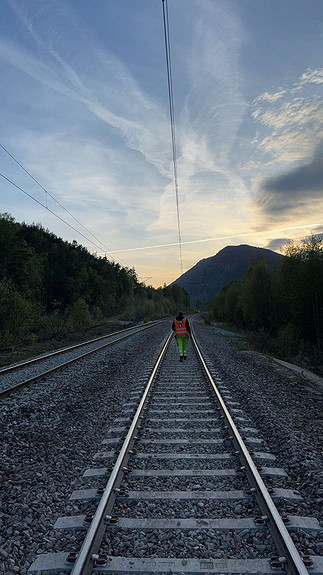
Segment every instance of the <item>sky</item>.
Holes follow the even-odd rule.
[[[169,20],[178,184],[178,210],[176,202],[166,67],[162,0],[1,0],[0,33],[0,213],[9,212],[18,222],[37,223],[67,241],[75,240],[92,252],[136,270],[139,281],[156,287],[170,283],[202,259],[212,256],[228,245],[247,244],[282,252],[287,242],[323,232],[323,0],[166,0]]]

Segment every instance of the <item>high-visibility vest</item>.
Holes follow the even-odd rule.
[[[184,319],[182,321],[178,321],[177,319],[174,320],[175,330],[175,334],[178,335],[188,335],[188,332],[186,328],[186,318],[182,318]]]

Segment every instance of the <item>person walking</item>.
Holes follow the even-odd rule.
[[[182,361],[187,359],[186,358],[187,341],[191,332],[188,320],[180,310],[177,316],[173,322],[172,329],[175,333],[175,337],[177,342],[180,358],[180,362],[184,362]]]

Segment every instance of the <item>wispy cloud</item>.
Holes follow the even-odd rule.
[[[74,21],[74,15],[66,11],[64,21],[59,22],[59,37],[52,20],[52,11],[56,6],[43,5],[40,19],[36,17],[35,6],[25,4],[25,9],[12,2],[13,7],[34,42],[41,49],[32,52],[4,38],[0,38],[0,56],[29,77],[39,82],[47,93],[44,101],[48,102],[53,94],[60,94],[73,109],[73,116],[75,123],[79,118],[80,128],[77,133],[67,125],[58,125],[58,117],[51,133],[32,132],[21,127],[18,141],[13,148],[21,151],[29,169],[68,207],[73,206],[73,211],[79,219],[94,220],[97,234],[110,237],[122,236],[121,245],[128,244],[131,238],[140,234],[144,242],[146,234],[151,232],[150,224],[159,218],[159,198],[162,194],[166,183],[172,179],[170,136],[167,108],[163,107],[147,94],[130,72],[126,65],[96,41],[87,27]],[[110,128],[110,135],[96,140],[82,132],[81,126],[88,122],[91,115]],[[174,192],[171,188],[170,204],[174,205]],[[164,227],[173,228],[173,217],[171,223],[163,222]],[[78,50],[67,49],[73,41]],[[58,11],[54,14],[57,20],[61,15]],[[40,110],[43,104],[40,98],[39,104]],[[43,193],[37,190],[35,195]]]
[[[268,92],[263,93],[254,100],[254,104],[255,104],[263,102],[271,102],[269,103],[275,102],[280,99],[286,94],[286,90],[285,89],[281,89],[276,92],[271,94]],[[255,116],[253,117],[257,117],[257,112],[255,111],[253,115]]]
[[[166,79],[161,19],[159,40],[154,35],[160,14],[150,7],[132,21],[132,2],[96,3],[88,20],[89,6],[85,1],[54,0],[41,2],[37,0],[7,0],[0,38],[0,64],[8,89],[0,101],[4,111],[0,123],[4,143],[44,186],[114,249],[126,250],[131,246],[138,265],[144,265],[145,252],[149,248],[150,263],[146,265],[157,275],[159,266],[165,266],[169,279],[177,265],[178,240]],[[305,220],[315,221],[319,193],[314,185],[314,172],[320,174],[316,153],[323,138],[321,93],[323,69],[311,66],[293,74],[295,61],[286,60],[289,85],[280,74],[275,85],[275,66],[263,59],[264,73],[260,73],[248,56],[253,42],[259,38],[256,19],[249,18],[244,3],[207,0],[176,0],[170,7],[180,211],[185,268],[239,237],[263,245],[289,234],[280,228],[290,227],[290,235],[298,233]],[[104,17],[114,27],[112,36],[102,34]],[[40,218],[38,211],[30,209],[29,219]],[[141,47],[153,46],[149,59]],[[5,158],[10,174],[14,169]],[[33,189],[33,193],[41,195],[43,191]],[[264,26],[268,38],[272,32]]]
[[[200,244],[218,241],[221,240],[232,240],[237,238],[250,237],[252,232],[248,231],[249,232],[242,232],[237,234],[233,234],[224,236],[219,236],[204,238],[198,240],[194,240],[186,241],[182,242],[183,245],[194,244]],[[128,248],[120,250],[118,248],[115,253],[124,252],[141,251],[159,249],[161,248],[178,246],[180,242],[171,242],[173,243],[160,244]],[[291,231],[304,229],[309,230],[310,228],[315,229],[321,229],[323,224],[314,223],[304,224],[306,225],[291,226],[283,228],[268,228],[270,233],[274,233],[286,231]],[[276,239],[271,241],[273,243],[277,241],[281,242],[288,241],[287,239]],[[252,233],[259,234],[265,234],[263,229]]]
[[[315,84],[319,85],[323,84],[323,68],[317,69],[312,69],[310,68],[303,73],[300,79],[300,83],[301,85],[310,84]]]
[[[51,90],[55,91],[84,106],[91,113],[115,130],[126,143],[128,147],[141,153],[146,160],[156,166],[158,170],[166,176],[171,176],[168,158],[169,131],[166,112],[143,90],[124,64],[96,42],[93,38],[91,31],[80,25],[76,28],[71,13],[64,14],[66,19],[58,37],[52,29],[53,6],[42,8],[41,21],[37,20],[28,6],[24,10],[15,2],[11,1],[12,6],[35,42],[41,49],[38,53],[38,57],[4,39],[0,40],[1,56],[25,73]],[[77,53],[66,47],[73,41],[79,47]]]
[[[243,27],[237,14],[231,6],[206,1],[198,4],[199,8],[193,30],[192,46],[187,60],[187,64],[191,87],[187,97],[182,120],[182,141],[186,152],[192,140],[192,149],[200,150],[200,154],[184,154],[195,172],[197,163],[199,169],[227,170],[230,152],[242,122],[246,108],[246,103],[242,89],[242,81],[239,63],[240,54],[245,38]]]
[[[159,214],[159,194],[165,180],[152,169],[150,170],[136,159],[130,151],[116,149],[93,139],[80,139],[70,134],[66,140],[64,132],[41,134],[27,131],[19,145],[19,156],[26,157],[29,170],[39,178],[43,186],[57,198],[81,220],[95,222],[98,235],[118,236],[121,228],[123,232],[123,242],[129,243],[132,233],[140,231],[145,238],[144,228]],[[36,188],[31,180],[26,183],[27,188],[33,184],[33,195],[42,199],[44,194],[43,190]],[[49,206],[57,208],[48,197]],[[123,170],[126,164],[128,170]]]
[[[295,85],[291,88],[284,88],[271,94],[267,92],[254,100],[253,105],[252,116],[256,122],[264,127],[266,131],[262,138],[256,138],[255,144],[260,152],[267,155],[266,161],[270,163],[276,162],[283,163],[299,162],[312,156],[323,138],[323,99],[315,93],[304,96],[298,94],[304,84],[320,85],[322,77],[322,70],[308,70],[298,79],[296,92]]]
[[[245,41],[245,31],[237,13],[232,5],[207,1],[196,2],[196,17],[193,23],[189,49],[184,62],[190,88],[185,99],[182,113],[177,115],[178,164],[180,204],[184,232],[196,237],[201,236],[201,221],[206,229],[212,230],[220,211],[223,215],[223,208],[219,208],[219,200],[226,205],[225,211],[233,206],[234,201],[247,193],[242,179],[230,169],[231,154],[246,111],[247,105],[243,94],[240,67],[240,53]],[[161,201],[160,218],[152,224],[150,229],[154,231],[174,227],[174,212],[173,187],[169,184]]]

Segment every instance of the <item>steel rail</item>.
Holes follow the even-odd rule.
[[[73,363],[107,347],[116,343],[135,334],[150,328],[153,325],[149,324],[136,330],[126,334],[116,340],[108,342],[96,348],[82,354],[41,373],[31,378],[27,379],[22,382],[18,383],[0,391],[0,400],[18,391],[27,386],[37,382],[46,377],[68,366]],[[116,333],[123,333],[124,329],[120,331],[110,335],[116,335]],[[42,359],[48,359],[47,358],[40,358]]]
[[[0,375],[6,374],[39,362],[54,357],[81,347],[119,334],[122,333],[133,330],[138,329],[138,326],[134,326],[120,330],[89,340],[74,345],[59,349],[44,355],[21,362],[17,364],[11,365],[0,369]],[[163,320],[156,320],[150,323],[149,328],[151,324],[158,323]]]
[[[171,331],[161,351],[148,382],[132,422],[108,481],[81,548],[73,567],[70,575],[90,575],[94,567],[97,556],[105,531],[105,518],[112,508],[116,497],[115,489],[119,487],[124,472],[123,468],[127,462],[135,439],[137,430],[142,418],[142,414],[144,410],[155,376],[171,340],[173,334]]]
[[[218,389],[206,364],[193,333],[192,334],[192,340],[194,344],[196,352],[202,364],[208,379],[217,397],[222,414],[231,433],[230,439],[233,443],[238,452],[237,454],[245,470],[249,482],[254,489],[255,497],[259,506],[263,513],[268,519],[268,527],[272,536],[278,551],[282,555],[281,560],[284,564],[284,569],[288,575],[308,575],[308,571],[276,507],[257,469],[245,444],[232,418]]]

